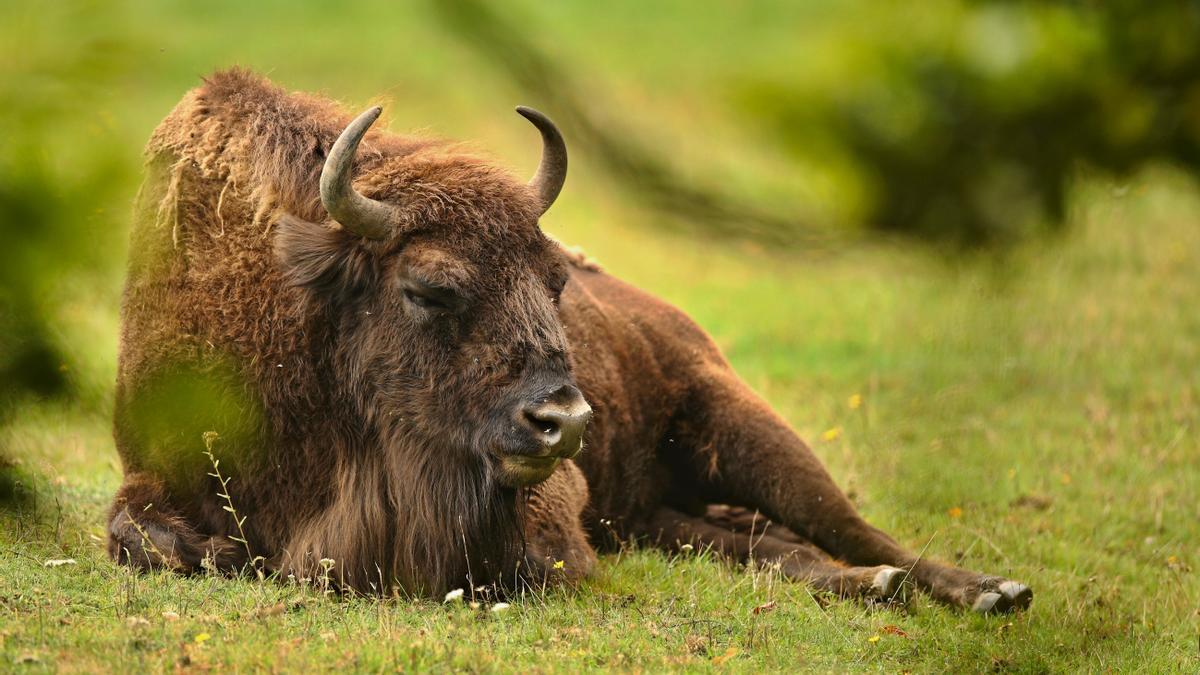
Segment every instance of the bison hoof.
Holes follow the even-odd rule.
[[[1002,612],[1003,597],[1000,593],[994,592],[983,592],[977,598],[973,606],[973,611],[984,615],[991,614],[997,614]]]
[[[1029,607],[1032,601],[1033,594],[1031,589],[1023,584],[1011,581],[1005,581],[999,585],[996,591],[990,591],[981,593],[976,600],[973,607],[974,611],[981,614],[1002,614],[1025,609]]]
[[[906,574],[903,570],[892,567],[884,567],[874,576],[869,593],[871,597],[886,601],[904,601],[903,587]]]
[[[1033,597],[1032,590],[1026,585],[1013,581],[1005,581],[999,585],[999,591],[1007,602],[1008,606],[1008,611],[1017,610],[1025,610],[1031,605]]]

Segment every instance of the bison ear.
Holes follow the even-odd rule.
[[[373,257],[359,246],[358,237],[340,229],[335,229],[286,214],[277,219],[277,230],[274,241],[274,251],[284,270],[285,279],[290,285],[304,287],[323,294],[341,294],[356,293],[369,285],[374,270]]]

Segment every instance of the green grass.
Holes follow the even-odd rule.
[[[928,555],[1024,580],[1037,592],[1031,612],[990,620],[941,608],[919,595],[905,611],[814,599],[804,587],[698,556],[675,558],[636,549],[602,558],[596,574],[579,589],[516,598],[504,613],[401,599],[384,601],[328,596],[316,588],[213,576],[138,575],[113,566],[103,554],[103,515],[121,474],[109,432],[122,243],[103,250],[115,264],[56,284],[55,311],[76,398],[23,406],[0,440],[16,464],[0,521],[0,670],[172,670],[440,669],[569,671],[592,668],[709,670],[1062,671],[1092,670],[1195,671],[1200,669],[1200,463],[1200,199],[1191,185],[1167,173],[1149,174],[1117,190],[1097,179],[1076,190],[1071,235],[1016,251],[1002,263],[969,258],[948,262],[899,246],[879,244],[834,254],[779,256],[755,248],[663,233],[603,181],[586,157],[576,157],[568,189],[545,223],[559,238],[583,246],[611,272],[673,301],[709,330],[745,379],[795,424],[872,521]],[[428,124],[437,132],[473,139],[525,171],[537,160],[528,130],[509,110],[521,95],[484,76],[468,87],[445,85],[446,71],[480,67],[416,9],[357,7],[355,23],[332,23],[316,8],[279,13],[282,29],[304,37],[302,49],[281,39],[253,39],[269,8],[232,18],[157,4],[137,12],[62,10],[0,22],[0,44],[20,38],[15,71],[53,95],[56,75],[48,54],[66,59],[85,32],[101,45],[119,44],[101,87],[87,95],[95,116],[62,115],[56,169],[68,176],[102,148],[123,168],[111,203],[96,204],[87,224],[121,241],[138,174],[138,149],[154,124],[203,71],[234,62],[255,65],[291,87],[324,90],[359,104],[382,92],[392,95],[393,130]],[[675,80],[670,100],[648,101],[667,128],[687,129],[704,81]],[[637,97],[636,53],[574,53],[574,58],[625,86],[620,96]],[[378,51],[369,67],[354,69],[343,47],[360,30]],[[707,108],[700,118],[726,124],[712,134],[730,154],[741,147],[735,121]],[[770,152],[751,148],[744,155],[749,176],[771,167]],[[536,22],[578,31],[549,9]],[[660,55],[655,77],[672,76]],[[47,568],[44,561],[65,558],[77,563]],[[326,40],[312,27],[329,24]]]

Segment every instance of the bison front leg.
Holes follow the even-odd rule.
[[[530,581],[535,584],[577,581],[589,575],[596,563],[596,554],[588,541],[581,522],[581,513],[588,500],[587,483],[579,469],[572,461],[566,460],[545,482],[527,489],[520,507],[525,542],[525,563]]]
[[[940,601],[986,613],[999,613],[1027,607],[1033,599],[1028,586],[996,576],[985,575],[917,556],[878,529],[865,522],[808,447],[800,440],[787,424],[727,368],[714,366],[706,374],[685,434],[691,447],[700,449],[694,459],[702,482],[722,498],[760,511],[844,562],[858,566],[889,565],[908,570],[913,581]]]
[[[245,549],[223,537],[202,535],[183,519],[167,500],[165,491],[157,480],[135,473],[126,476],[110,510],[109,522],[108,553],[118,563],[138,569],[167,569],[185,574],[200,571],[207,559],[216,570],[233,571],[246,563]]]

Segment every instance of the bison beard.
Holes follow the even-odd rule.
[[[405,456],[403,463],[392,460],[386,450],[377,457],[347,464],[347,470],[338,476],[338,499],[296,531],[278,562],[271,565],[299,577],[316,578],[322,573],[320,559],[333,560],[330,576],[342,587],[374,592],[398,590],[423,595],[442,593],[448,589],[493,584],[513,589],[520,580],[525,544],[518,509],[528,501],[519,490],[498,485],[485,466],[458,467],[437,458]]]
[[[218,72],[185,97],[154,133],[147,147],[147,179],[138,199],[122,313],[114,434],[126,475],[109,516],[109,552],[121,563],[143,568],[244,570],[247,566],[310,578],[326,575],[345,590],[434,594],[465,586],[573,580],[587,575],[600,548],[631,538],[667,549],[707,545],[734,559],[777,565],[786,576],[840,595],[892,601],[913,584],[946,603],[990,613],[1027,607],[1033,595],[1025,585],[918,557],[864,521],[800,438],[737,377],[705,333],[676,309],[607,275],[542,235],[537,221],[563,187],[566,148],[554,125],[537,111],[518,109],[543,136],[542,162],[529,185],[445,142],[368,131],[379,108],[351,119],[324,98],[286,92],[250,72]]]

